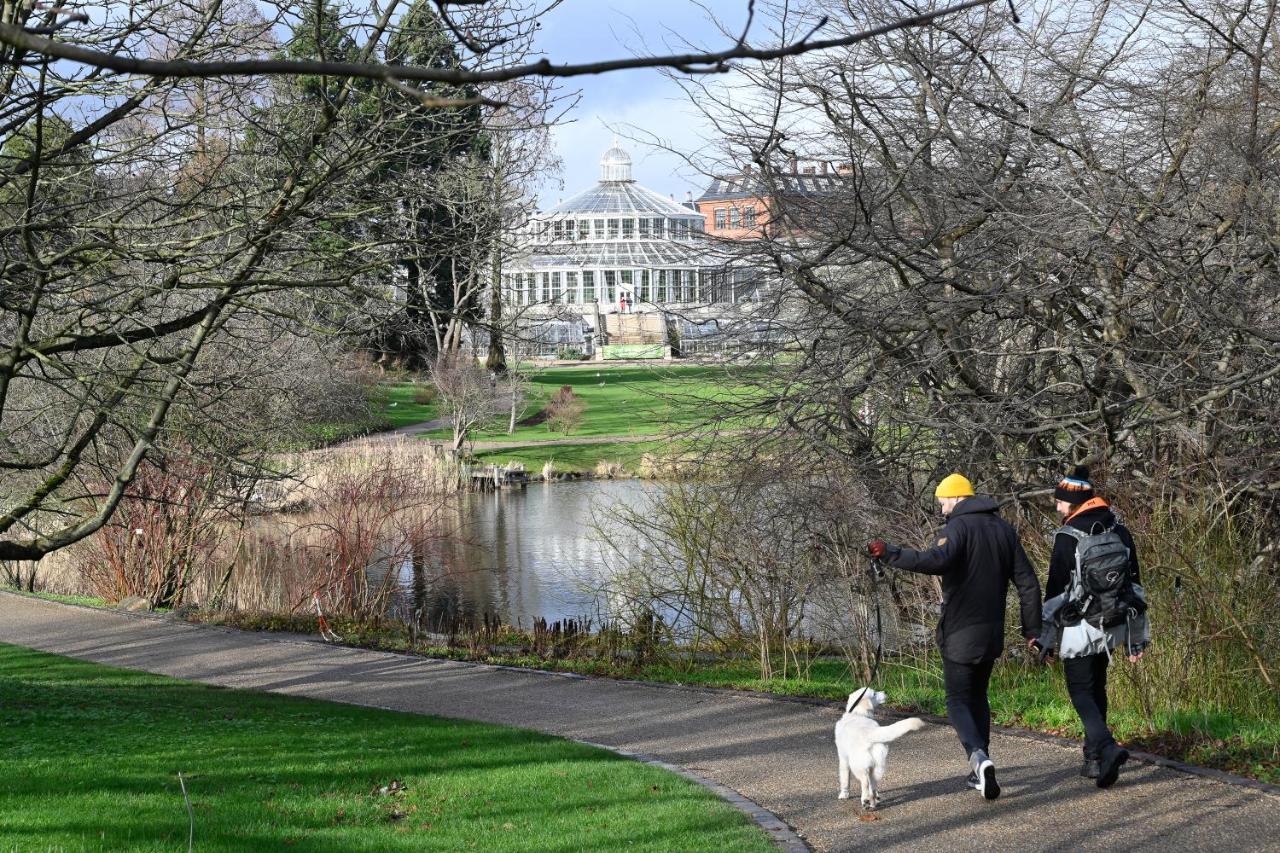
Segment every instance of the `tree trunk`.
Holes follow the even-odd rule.
[[[488,355],[486,361],[486,367],[497,375],[502,375],[507,369],[505,352],[501,328],[502,308],[501,274],[499,265],[495,265],[490,297],[489,316],[489,334],[490,338]]]

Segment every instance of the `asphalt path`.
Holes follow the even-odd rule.
[[[858,800],[837,801],[836,757],[831,734],[841,708],[732,693],[610,681],[412,657],[63,605],[0,592],[0,641],[98,662],[214,684],[525,727],[655,757],[737,791],[781,817],[817,850],[982,850],[1233,851],[1280,850],[1280,795],[1137,760],[1126,765],[1117,785],[1104,792],[1078,776],[1079,747],[1011,732],[995,732],[991,748],[1004,794],[991,803],[963,785],[965,758],[949,727],[935,722],[893,744],[882,802],[874,820],[861,820]]]

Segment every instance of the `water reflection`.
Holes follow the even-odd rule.
[[[432,546],[419,549],[395,568],[402,591],[396,607],[407,615],[416,612],[425,628],[438,629],[458,620],[478,622],[485,617],[528,628],[537,617],[553,620],[591,618],[598,623],[601,606],[594,592],[609,573],[605,558],[607,546],[599,537],[623,535],[611,525],[615,506],[642,506],[656,487],[641,481],[580,481],[554,484],[532,484],[526,488],[468,495],[458,508],[458,535]]]

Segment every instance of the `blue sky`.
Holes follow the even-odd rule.
[[[581,91],[581,100],[554,134],[557,151],[564,163],[560,181],[549,181],[538,197],[543,209],[597,182],[599,156],[612,144],[615,127],[634,160],[633,177],[651,189],[683,200],[686,190],[697,194],[705,181],[676,156],[626,139],[632,126],[645,128],[679,151],[696,148],[705,131],[679,87],[656,70],[645,69],[567,80],[565,92]],[[624,57],[637,54],[685,50],[688,44],[723,47],[726,41],[707,18],[705,10],[690,0],[569,0],[545,17],[537,45],[554,62],[579,62]],[[725,23],[738,27],[745,18],[746,0],[709,0],[708,4]]]

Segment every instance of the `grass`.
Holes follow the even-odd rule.
[[[6,782],[0,789],[0,849],[176,850],[187,845],[188,818],[177,774],[182,772],[194,813],[197,850],[522,850],[569,851],[597,849],[766,851],[772,845],[743,815],[698,786],[672,774],[592,748],[522,730],[377,710],[263,693],[223,689],[77,661],[0,644],[0,706],[6,709],[0,740]]]
[[[522,462],[529,471],[540,471],[546,462],[552,461],[557,471],[581,473],[594,471],[599,461],[617,462],[629,474],[636,473],[642,456],[646,453],[653,453],[668,448],[670,443],[661,441],[636,441],[630,442],[569,444],[553,445],[535,443],[508,449],[475,452],[475,460],[487,464],[507,464],[513,462]]]
[[[424,387],[431,387],[427,381],[419,383],[404,381],[388,383],[381,386],[382,393],[376,403],[378,414],[394,428],[435,420],[442,416],[439,403],[433,402],[424,404],[415,401],[415,392]]]
[[[4,591],[14,594],[62,603],[94,607],[107,608],[112,607],[104,598],[84,595],[66,595],[40,591],[32,592],[21,590],[8,586],[3,586]]]
[[[295,450],[326,446],[385,430],[391,427],[390,421],[379,417],[347,422],[331,422],[306,424],[304,428],[305,440],[280,448],[287,450],[291,449]]]
[[[521,417],[528,419],[540,412],[551,394],[564,385],[569,385],[587,405],[581,425],[568,437],[625,436],[659,435],[669,431],[695,428],[703,423],[707,414],[705,404],[709,400],[728,400],[738,393],[750,393],[745,390],[736,391],[723,369],[703,366],[683,367],[609,367],[598,365],[586,368],[548,368],[532,375],[529,399]],[[513,434],[507,435],[505,422],[471,435],[474,440],[505,440],[533,442],[566,437],[560,433],[550,431],[545,423],[518,425]],[[445,438],[449,432],[443,430],[426,434],[432,438]]]

